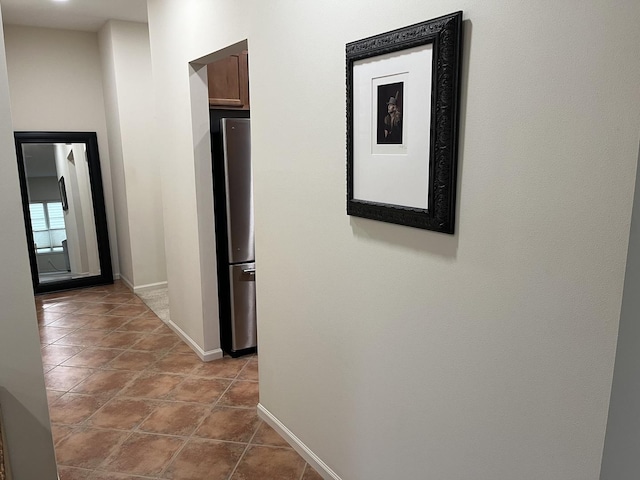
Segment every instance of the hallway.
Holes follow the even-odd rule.
[[[120,282],[113,285],[39,296],[36,301],[46,385],[60,480],[131,480],[135,479],[216,480],[316,480],[321,478],[277,433],[257,417],[258,387],[258,358],[254,356],[203,363],[143,302]]]

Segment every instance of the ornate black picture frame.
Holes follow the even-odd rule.
[[[62,206],[63,211],[68,211],[68,201],[64,176],[61,176],[58,181],[58,184]]]
[[[347,116],[347,214],[392,223],[453,234],[455,225],[455,211],[461,52],[462,44],[462,11],[379,35],[346,44]]]

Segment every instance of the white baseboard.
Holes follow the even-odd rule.
[[[170,321],[166,324],[184,341],[189,345],[200,358],[202,361],[207,362],[214,360],[219,359],[223,357],[223,352],[220,348],[208,351],[205,352],[197,343],[178,326],[172,321]]]
[[[339,476],[315,454],[294,434],[281,422],[262,405],[258,402],[257,409],[258,416],[268,424],[282,436],[325,480],[342,480]]]
[[[137,293],[141,293],[154,290],[160,288],[167,287],[168,283],[167,281],[164,281],[160,282],[148,284],[133,287],[133,292],[137,294]]]

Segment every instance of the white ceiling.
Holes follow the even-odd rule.
[[[142,22],[147,22],[147,0],[69,0],[65,2],[56,2],[52,0],[0,0],[4,24],[24,25],[75,30],[92,31],[98,31],[108,19],[112,19]]]

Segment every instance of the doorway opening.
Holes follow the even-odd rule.
[[[203,272],[203,287],[208,295],[203,295],[210,300],[215,291],[215,302],[205,306],[205,335],[216,336],[225,354],[235,357],[257,352],[257,340],[255,282],[256,276],[254,248],[253,181],[251,162],[249,78],[248,71],[248,43],[244,41],[206,56],[192,63],[192,114],[194,118],[194,129],[196,156],[198,211],[200,225],[203,268],[211,277],[208,286]],[[208,232],[212,235],[207,239],[202,235]]]

